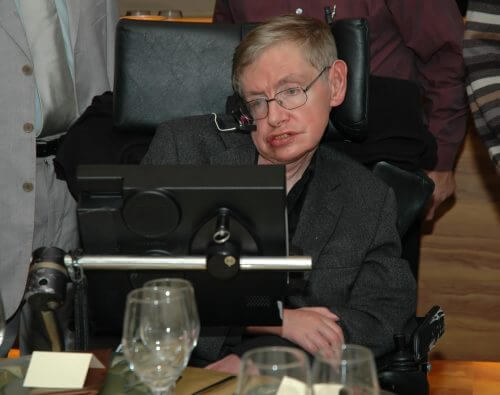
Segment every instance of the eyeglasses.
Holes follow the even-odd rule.
[[[260,98],[246,102],[246,106],[250,116],[255,120],[263,119],[267,117],[269,108],[269,102],[276,101],[277,104],[288,110],[292,110],[303,106],[308,100],[307,92],[326,70],[330,68],[329,66],[323,68],[321,72],[315,77],[311,83],[304,88],[300,87],[296,87],[288,88],[275,94],[273,98],[269,99],[265,98]]]

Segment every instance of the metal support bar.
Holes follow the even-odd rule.
[[[74,258],[70,255],[66,255],[64,259],[65,265],[71,270],[73,265],[79,266],[82,270],[206,270],[206,256],[182,256],[178,257],[160,256],[109,255],[84,255]],[[292,271],[306,271],[312,268],[312,258],[308,256],[274,257],[262,257],[240,257],[240,266],[241,270],[269,270]]]

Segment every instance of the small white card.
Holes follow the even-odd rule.
[[[314,395],[338,395],[343,388],[343,385],[339,384],[329,383],[325,384],[314,384],[313,387]]]
[[[275,395],[307,395],[308,393],[307,387],[305,383],[299,380],[292,378],[288,376],[284,376],[282,380],[278,389]]]
[[[79,389],[83,388],[87,374],[89,368],[104,368],[104,366],[92,353],[49,352],[39,352],[35,351],[32,355],[23,385],[25,387],[64,389]]]

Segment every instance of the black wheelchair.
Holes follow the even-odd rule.
[[[231,112],[232,88],[230,84],[231,58],[234,49],[252,25],[213,25],[121,20],[117,28],[113,117],[114,130],[126,134],[133,133],[151,137],[159,123],[173,118],[210,113]],[[339,20],[331,26],[337,42],[339,58],[347,62],[349,69],[348,85],[345,103],[332,110],[331,120],[335,135],[329,137],[329,143],[353,155],[394,189],[398,203],[398,229],[403,240],[408,230],[423,211],[434,187],[432,181],[414,163],[410,163],[395,153],[386,157],[378,151],[366,158],[364,148],[367,140],[371,143],[401,135],[403,140],[412,141],[412,154],[416,159],[425,155],[426,143],[419,135],[422,131],[418,88],[409,82],[369,76],[369,33],[366,21],[361,19]],[[381,388],[400,394],[428,394],[427,372],[430,366],[428,358],[429,352],[444,332],[444,312],[435,305],[424,317],[417,317],[417,327],[413,331],[396,335],[394,339],[394,352],[376,361]],[[66,297],[60,285],[72,280],[75,286],[75,313],[77,348],[84,349],[88,346],[85,330],[88,330],[86,298],[77,290],[86,285],[78,263],[85,262],[85,256],[67,255],[59,250],[49,249],[35,252],[33,262],[37,267],[32,273],[26,299],[40,311],[54,311]],[[384,112],[392,112],[391,106],[402,100],[407,104],[401,117],[408,121],[404,125],[388,122],[387,127],[375,123],[384,117]],[[393,93],[393,99],[381,104],[378,98],[389,90]],[[311,262],[302,262],[296,268],[307,270]],[[53,274],[49,277],[46,271],[55,268]],[[382,138],[372,131],[381,130]],[[57,335],[50,337],[57,343]]]

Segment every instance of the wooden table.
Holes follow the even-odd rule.
[[[429,376],[430,390],[430,395],[495,395],[500,394],[500,362],[483,362],[463,361],[441,360],[436,360],[432,362],[432,368]]]
[[[432,362],[432,369],[429,375],[430,391],[430,395],[500,395],[500,362],[483,362],[467,361],[437,360]],[[198,389],[200,383],[210,378],[210,382],[214,381],[213,374],[216,374],[218,379],[225,376],[223,374],[205,371],[192,368],[188,368],[183,375],[189,382],[194,379],[194,383]],[[208,395],[231,395],[237,380],[233,380],[216,387],[211,391],[204,392]],[[177,395],[190,394],[188,387],[184,387],[181,379],[179,383]]]
[[[495,395],[500,394],[500,362],[484,362],[437,360],[432,362],[432,369],[429,375],[430,389],[430,395]],[[202,369],[188,367],[182,374],[182,378],[177,382],[176,395],[190,395],[206,386],[219,381],[230,375]],[[111,368],[111,374],[108,374],[107,381],[101,393],[102,395],[121,394],[125,382],[122,375],[115,372]],[[204,391],[203,395],[233,395],[236,384],[236,378],[216,386],[211,390]],[[22,387],[22,378],[12,377],[12,381],[18,381],[10,385],[18,390],[6,393],[26,394],[30,392]],[[140,387],[126,393],[126,395],[144,395],[149,393],[144,387]],[[0,359],[0,372],[2,365],[8,363],[8,360]],[[2,378],[0,373],[0,386],[2,388]],[[27,368],[27,361],[21,365]],[[14,364],[17,360],[11,360]]]
[[[188,367],[183,373],[181,378],[176,386],[176,395],[190,395],[199,390],[211,384],[216,383],[227,377],[232,377],[231,375],[223,373],[210,371],[206,369],[203,369]],[[234,394],[237,380],[235,376],[234,378],[215,386],[212,390],[203,391],[203,394],[210,395],[230,395]]]
[[[230,375],[225,373],[215,372],[205,369],[189,367],[182,372],[182,376],[176,385],[176,395],[190,395],[212,384],[217,383],[227,377],[231,377],[230,380],[219,384],[211,390],[204,391],[203,395],[233,395],[236,385],[236,377]],[[142,384],[130,386],[128,384],[137,382],[137,377],[129,375],[127,366],[119,361],[123,360],[123,356],[114,356],[114,362],[119,362],[108,370],[100,395],[150,395],[150,391]],[[29,357],[24,357],[17,359],[6,359],[0,358],[0,393],[5,394],[28,395],[32,393],[31,389],[25,388],[22,386],[29,362]]]

